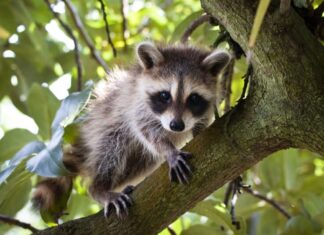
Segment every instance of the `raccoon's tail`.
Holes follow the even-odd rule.
[[[41,211],[45,211],[54,212],[58,214],[63,213],[65,209],[66,203],[70,195],[72,189],[73,183],[73,178],[79,174],[81,170],[82,164],[82,156],[78,154],[74,147],[64,150],[63,162],[66,167],[71,173],[71,175],[54,178],[45,178],[37,184],[32,197],[32,203],[34,208]]]

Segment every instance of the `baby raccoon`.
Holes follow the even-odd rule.
[[[104,206],[104,213],[106,217],[114,209],[119,218],[127,214],[132,201],[129,195],[135,185],[141,181],[166,160],[170,168],[169,175],[171,180],[182,183],[187,183],[191,170],[186,160],[191,154],[180,150],[183,145],[195,135],[213,121],[215,111],[216,89],[217,76],[228,63],[230,59],[229,53],[221,50],[209,51],[192,47],[185,45],[158,47],[149,42],[143,42],[137,46],[136,51],[138,64],[128,70],[116,69],[108,75],[108,80],[95,90],[95,99],[89,104],[87,116],[81,125],[80,139],[70,152],[65,154],[64,161],[67,168],[76,174],[80,174],[90,179],[89,191],[93,198]],[[63,192],[71,182],[69,177],[63,177],[56,179],[48,179],[40,183],[34,193],[34,201],[43,208],[48,208],[54,203],[56,198],[54,194],[58,191]],[[55,187],[51,189],[53,183]]]

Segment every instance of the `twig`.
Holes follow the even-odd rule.
[[[243,99],[244,99],[247,94],[246,95],[247,91],[247,88],[252,78],[253,74],[253,68],[251,63],[250,61],[248,67],[247,72],[242,78],[244,79],[244,83],[241,95],[238,101],[239,104]]]
[[[77,67],[77,87],[78,91],[81,91],[82,89],[82,81],[83,73],[82,69],[81,60],[79,49],[79,45],[76,38],[73,33],[71,28],[65,23],[63,22],[58,13],[53,10],[49,1],[50,0],[45,0],[45,2],[47,5],[49,9],[65,31],[72,40],[74,44],[75,58],[76,63]]]
[[[22,222],[18,220],[4,215],[0,215],[0,221],[1,221],[8,224],[13,225],[15,225],[21,227],[25,229],[27,229],[34,233],[39,231],[39,230],[27,223]]]
[[[171,235],[176,235],[176,233],[169,225],[167,228],[170,234]]]
[[[211,16],[207,15],[208,14],[204,14],[202,15],[196,19],[191,23],[183,34],[180,40],[182,44],[187,42],[189,37],[196,28],[205,22],[209,21],[211,20]]]
[[[283,208],[276,202],[274,200],[270,199],[265,196],[261,194],[256,191],[255,191],[250,188],[243,188],[243,192],[244,191],[252,195],[257,198],[262,200],[266,202],[276,209],[283,215],[288,219],[292,218],[291,217],[291,215]]]
[[[128,6],[128,1],[126,0],[120,0],[121,4],[120,10],[122,18],[122,37],[124,44],[124,50],[127,50],[127,37],[126,32],[127,34],[127,24],[126,13],[126,9],[125,11],[127,4]]]
[[[92,40],[85,29],[83,24],[75,8],[72,4],[70,0],[63,0],[68,9],[71,14],[75,24],[80,33],[83,38],[85,42],[89,48],[93,57],[104,69],[107,74],[110,71],[107,65],[98,52],[95,47],[92,41]]]
[[[109,45],[111,46],[113,52],[113,56],[115,57],[117,56],[117,52],[110,35],[110,31],[108,21],[107,14],[105,9],[105,5],[103,1],[104,0],[97,0],[100,2],[102,14],[103,14],[103,19],[105,23],[105,28],[108,40]]]
[[[280,2],[279,13],[281,14],[285,14],[289,9],[291,4],[291,0],[281,0]]]

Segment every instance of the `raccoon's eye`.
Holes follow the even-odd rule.
[[[170,93],[166,91],[163,91],[159,93],[160,102],[161,101],[164,103],[169,103],[171,99],[171,95]]]
[[[196,93],[192,93],[188,98],[186,102],[186,104],[190,111],[192,112],[193,116],[199,117],[205,113],[209,106],[209,102],[204,98]]]
[[[195,93],[191,94],[188,98],[188,104],[191,106],[195,106],[200,104],[203,98],[197,94]]]

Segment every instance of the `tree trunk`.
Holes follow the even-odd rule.
[[[271,6],[265,19],[255,47],[252,62],[254,69],[254,74],[247,99],[221,118],[216,120],[214,124],[191,142],[185,149],[196,156],[189,161],[195,170],[189,185],[179,185],[169,182],[167,165],[163,164],[160,168],[136,188],[132,195],[135,202],[127,219],[119,222],[115,217],[105,219],[102,212],[85,218],[74,220],[40,232],[38,234],[143,234],[156,234],[177,218],[211,193],[239,175],[273,152],[290,147],[304,148],[324,155],[324,49],[306,27],[302,20],[292,8],[286,16],[279,16],[279,8]],[[205,10],[219,20],[222,25],[227,29],[233,39],[239,43],[246,52],[248,37],[252,27],[257,1],[247,0],[202,0],[202,5]]]

